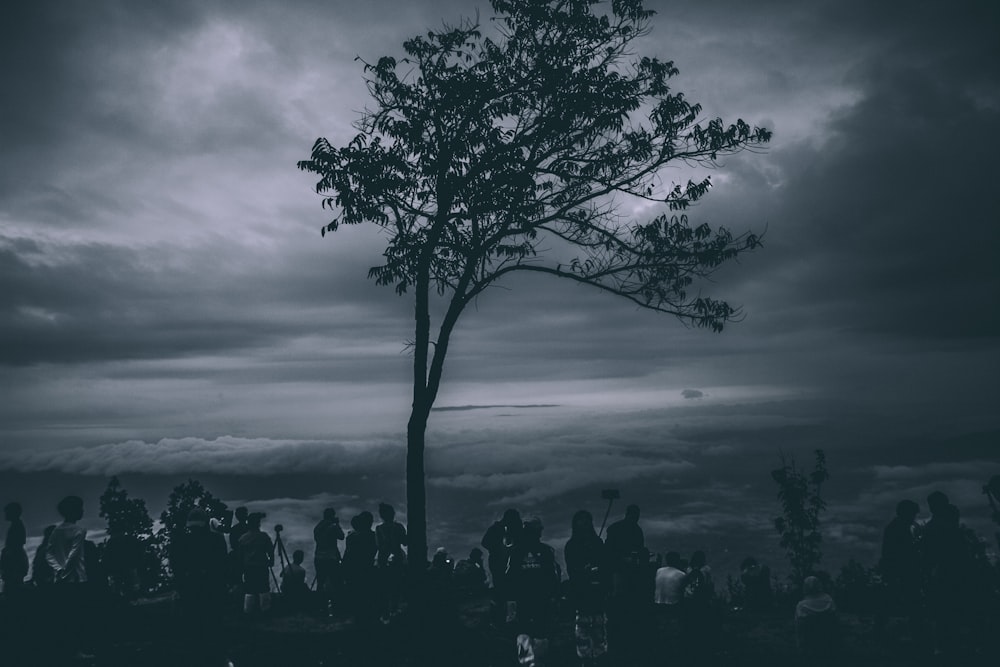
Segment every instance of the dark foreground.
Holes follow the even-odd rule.
[[[402,614],[390,622],[361,627],[346,616],[282,610],[280,606],[264,617],[250,619],[229,608],[215,641],[235,667],[298,666],[480,666],[511,667],[517,664],[514,638],[509,632],[490,623],[490,603],[485,597],[462,601],[453,614]],[[731,666],[854,665],[872,666],[951,665],[997,665],[996,619],[974,629],[964,628],[960,646],[953,654],[934,656],[927,647],[928,636],[910,632],[903,619],[891,619],[884,634],[876,636],[871,617],[842,613],[839,649],[824,660],[804,659],[796,649],[794,627],[789,613],[761,612],[721,611],[717,626],[700,646],[691,647],[675,622],[650,616],[639,641],[629,647],[631,656],[610,654],[596,664],[604,667],[679,665]],[[226,664],[208,659],[206,653],[178,616],[176,603],[168,596],[119,605],[82,621],[91,628],[84,646],[87,656],[59,656],[60,628],[21,628],[5,614],[1,664],[5,666],[161,666]],[[546,660],[538,667],[580,665],[575,653],[572,612],[561,608]]]

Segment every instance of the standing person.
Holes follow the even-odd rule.
[[[3,582],[3,593],[9,597],[16,597],[24,585],[24,580],[29,571],[29,561],[25,550],[26,534],[24,524],[21,518],[23,510],[21,505],[15,501],[6,505],[4,509],[5,518],[10,524],[7,531],[3,549],[0,553],[0,576]]]
[[[54,573],[47,561],[47,554],[48,546],[51,536],[57,526],[53,524],[48,526],[44,529],[42,540],[32,560],[31,571],[31,583],[37,588],[44,588],[54,583]]]
[[[682,620],[682,609],[685,585],[687,576],[682,564],[682,560],[679,553],[672,551],[665,554],[663,566],[657,569],[655,574],[654,597],[654,603],[657,614],[672,632]]]
[[[242,589],[242,579],[243,569],[242,558],[239,552],[241,538],[248,530],[248,509],[244,505],[236,508],[233,514],[236,522],[228,528],[228,539],[230,551],[229,556],[229,573],[231,586],[236,589]]]
[[[488,552],[488,565],[493,588],[494,611],[498,621],[509,620],[508,603],[511,599],[508,592],[505,579],[511,554],[520,540],[523,527],[523,523],[519,513],[516,509],[510,508],[505,511],[501,519],[493,522],[482,538],[481,544]]]
[[[382,620],[386,622],[398,612],[401,591],[405,572],[406,556],[403,546],[407,544],[407,536],[405,527],[395,520],[395,509],[390,505],[380,502],[378,510],[382,522],[376,527],[377,561],[383,592],[383,601]]]
[[[237,522],[229,528],[229,545],[231,551],[238,552],[240,540],[243,535],[247,533],[249,529],[248,520],[248,508],[244,506],[238,506],[234,512],[234,516]]]
[[[879,568],[886,586],[887,601],[875,620],[876,631],[880,633],[884,630],[888,616],[900,611],[909,618],[911,632],[915,640],[919,635],[919,618],[917,610],[920,604],[921,572],[920,553],[918,548],[916,518],[919,513],[919,504],[909,499],[898,502],[895,512],[895,516],[884,529]]]
[[[457,589],[466,597],[477,597],[487,590],[487,576],[483,560],[483,551],[478,548],[473,548],[470,552],[468,558],[460,561],[456,564],[454,576]]]
[[[45,553],[46,561],[53,574],[53,594],[48,617],[53,628],[58,628],[63,640],[61,647],[67,655],[75,653],[77,659],[93,659],[92,655],[85,654],[81,648],[87,615],[86,584],[88,580],[85,559],[86,531],[77,524],[84,514],[83,500],[77,496],[67,496],[58,503],[57,510],[63,520],[52,530]]]
[[[571,536],[565,546],[564,555],[570,587],[570,597],[575,609],[575,634],[577,655],[585,666],[594,664],[607,652],[606,617],[606,604],[610,581],[609,565],[606,546],[594,529],[592,513],[581,509],[573,517],[571,525]]]
[[[540,520],[536,518],[524,522],[520,541],[512,549],[507,577],[507,585],[515,605],[515,626],[519,663],[531,667],[539,665],[543,662],[547,651],[552,619],[551,605],[560,585],[560,572],[553,548],[541,541],[543,527]]]
[[[351,519],[352,531],[347,535],[343,560],[344,574],[349,597],[358,623],[366,626],[371,625],[377,615],[378,601],[375,578],[375,560],[378,549],[375,533],[372,529],[374,518],[371,512],[364,511]]]
[[[225,665],[224,653],[221,641],[222,618],[227,586],[227,553],[226,540],[220,533],[210,530],[207,513],[197,506],[188,513],[185,532],[180,535],[172,556],[171,567],[175,575],[176,587],[179,597],[183,626],[185,665]]]
[[[244,612],[248,614],[258,611],[262,613],[270,610],[270,569],[274,561],[274,545],[271,539],[260,527],[264,514],[257,512],[249,514],[247,520],[247,531],[240,537],[238,551],[242,564],[244,599]]]
[[[760,564],[753,556],[748,556],[742,562],[740,568],[740,580],[744,585],[745,609],[753,611],[762,611],[770,608],[773,600],[773,592],[771,588],[771,572],[769,566]]]
[[[688,643],[691,657],[702,658],[712,651],[715,627],[713,612],[713,605],[715,598],[714,584],[705,552],[696,550],[692,555],[685,580],[684,597],[682,604],[682,624],[685,638]]]
[[[342,588],[341,553],[337,542],[345,540],[345,536],[334,508],[326,508],[320,521],[314,528],[315,553],[314,560],[317,588],[324,603],[324,611],[330,616],[333,612],[333,602]]]
[[[609,629],[611,650],[619,656],[618,661],[624,664],[635,663],[643,652],[643,642],[648,639],[649,632],[647,626],[650,620],[652,599],[652,587],[647,584],[648,551],[646,550],[643,529],[639,526],[640,508],[632,503],[626,509],[624,518],[610,525],[607,531],[606,546],[611,564],[612,582],[612,595],[609,604]]]
[[[125,533],[120,526],[109,529],[109,536],[105,543],[102,561],[102,565],[110,583],[112,592],[117,596],[130,600],[138,596],[140,584],[139,567],[142,556],[142,547],[134,536]]]
[[[925,526],[922,537],[928,611],[933,624],[932,637],[935,655],[949,654],[957,648],[959,619],[962,614],[966,590],[966,577],[969,573],[969,560],[960,524],[960,514],[958,508],[949,502],[948,497],[939,490],[928,495],[927,502],[932,516]]]

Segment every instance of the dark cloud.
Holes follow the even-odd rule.
[[[546,536],[559,545],[574,508],[604,509],[598,491],[613,483],[642,506],[654,548],[709,548],[718,560],[735,543],[779,561],[770,522],[776,509],[768,474],[784,451],[805,464],[816,447],[827,449],[831,471],[827,543],[834,556],[874,555],[882,524],[898,500],[945,488],[976,527],[987,526],[977,474],[995,456],[998,346],[998,206],[993,193],[1000,101],[997,5],[981,2],[888,4],[854,1],[651,2],[660,12],[643,47],[678,64],[677,89],[705,105],[705,116],[741,117],[776,129],[768,153],[730,158],[716,173],[714,192],[689,213],[693,221],[766,231],[765,245],[700,288],[744,306],[747,318],[715,336],[574,285],[518,277],[483,295],[458,324],[429,438],[431,541],[459,554],[479,541],[487,514],[511,502],[546,516]],[[385,242],[375,230],[343,229],[321,240],[317,230],[326,220],[307,176],[294,170],[318,135],[345,143],[366,97],[357,56],[399,53],[402,39],[476,10],[475,2],[243,3],[237,13],[221,2],[7,3],[0,21],[0,73],[6,85],[0,127],[0,358],[6,381],[0,393],[0,467],[15,477],[10,493],[76,474],[208,475],[231,497],[261,503],[276,518],[305,527],[326,497],[312,470],[328,469],[346,512],[401,495],[401,446],[409,397],[412,303],[364,279]],[[235,480],[253,475],[258,492]]]

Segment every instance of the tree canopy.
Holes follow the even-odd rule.
[[[669,87],[678,71],[672,62],[633,53],[654,15],[637,0],[492,0],[494,15],[487,24],[469,18],[405,41],[403,58],[387,57],[362,62],[373,106],[358,118],[355,137],[340,148],[321,137],[299,168],[320,177],[315,188],[335,217],[321,229],[324,235],[346,224],[374,223],[385,231],[387,240],[382,263],[369,269],[369,278],[414,296],[415,312],[413,411],[408,429],[408,511],[418,563],[423,560],[423,432],[437,393],[451,333],[466,306],[510,273],[530,272],[568,279],[627,299],[642,307],[674,315],[689,324],[717,331],[740,314],[737,307],[700,293],[693,283],[760,242],[757,235],[690,223],[684,211],[710,191],[710,177],[666,185],[661,175],[667,165],[716,166],[720,157],[767,144],[771,132],[739,120],[701,119],[702,108]],[[646,222],[629,219],[626,207],[637,202],[660,205],[662,213]],[[432,343],[429,304],[433,290],[448,302]]]

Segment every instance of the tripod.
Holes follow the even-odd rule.
[[[291,559],[289,558],[280,534],[283,530],[283,526],[279,524],[274,527],[275,532],[274,549],[277,552],[282,571],[285,571],[291,563]],[[272,579],[276,587],[280,592],[281,586],[274,572],[272,564],[270,570]],[[272,562],[273,562],[273,551],[272,553]]]

